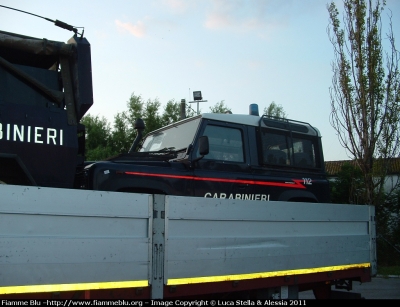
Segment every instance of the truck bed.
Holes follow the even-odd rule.
[[[0,296],[28,297],[40,294],[60,292],[93,291],[92,299],[99,289],[127,290],[131,298],[161,298],[211,294],[234,291],[261,290],[267,288],[292,289],[296,292],[309,289],[321,282],[333,282],[340,279],[369,281],[376,272],[374,206],[310,203],[245,201],[221,199],[169,196],[6,185],[0,185]]]

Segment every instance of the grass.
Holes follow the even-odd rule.
[[[395,275],[400,276],[400,266],[387,266],[389,267],[383,266],[379,266],[378,264],[378,275],[388,276],[389,275]]]

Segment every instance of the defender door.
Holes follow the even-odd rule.
[[[209,153],[197,162],[194,168],[194,192],[195,196],[203,197],[241,199],[250,199],[254,198],[251,182],[252,176],[248,166],[249,154],[249,150],[246,126],[229,123],[205,120],[201,129],[200,136],[207,136],[209,143]],[[198,148],[198,143],[194,149],[194,157],[199,157]]]

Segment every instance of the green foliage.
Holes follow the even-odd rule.
[[[230,113],[231,111],[231,109],[226,106],[224,102],[224,100],[221,101],[216,103],[214,106],[210,107],[211,114],[212,113]]]
[[[127,137],[133,141],[134,137],[136,133],[134,129],[134,124],[136,119],[140,118],[144,120],[146,126],[144,134],[154,129],[149,129],[149,127],[158,127],[156,122],[160,119],[157,113],[160,103],[158,99],[152,100],[148,99],[145,103],[140,95],[136,95],[132,93],[130,98],[127,103],[127,110],[119,114],[122,121],[125,125],[125,130],[127,133]]]
[[[153,100],[147,100],[145,104],[144,114],[143,112],[142,118],[146,124],[145,133],[147,133],[153,131],[162,127],[161,117],[158,112],[159,108],[160,108],[161,104],[157,98]]]
[[[85,125],[86,129],[86,138],[85,142],[86,152],[86,160],[92,161],[99,160],[103,159],[114,154],[113,148],[110,146],[111,138],[111,132],[110,125],[104,117],[100,118],[97,116],[86,115],[80,122]]]
[[[400,265],[394,266],[385,266],[379,265],[378,268],[378,275],[389,276],[389,275],[393,275],[400,276]]]
[[[169,100],[166,105],[164,111],[164,112],[161,117],[161,126],[165,126],[178,121],[180,120],[180,103],[176,102],[173,100]]]
[[[400,265],[400,191],[396,189],[395,193],[380,195],[380,200],[376,207],[376,221],[377,243],[377,251],[379,264],[388,265],[386,266]]]
[[[162,117],[159,113],[159,109],[161,104],[158,99],[144,101],[140,95],[135,95],[133,92],[127,103],[127,110],[116,114],[114,118],[114,122],[112,136],[112,145],[114,150],[119,153],[128,152],[133,143],[137,133],[134,128],[135,120],[141,118],[145,123],[145,128],[143,132],[144,135],[149,132],[162,127]],[[171,115],[174,109],[170,102],[167,106]]]
[[[377,201],[375,208],[377,243],[377,248],[378,268],[382,265],[387,266],[400,265],[400,190],[397,190],[393,193],[387,193],[383,191],[375,191],[374,197]],[[337,178],[330,183],[332,203],[355,204],[363,205],[366,204],[365,199],[363,199],[365,186],[362,173],[359,167],[349,163],[345,163],[337,174]]]
[[[134,132],[131,126],[130,126],[128,117],[125,111],[121,113],[117,113],[114,118],[114,121],[112,133],[112,147],[115,152],[118,153],[128,152],[132,144],[134,136]]]
[[[282,106],[277,104],[274,102],[272,102],[269,106],[264,108],[264,114],[270,116],[280,118],[286,118],[286,114],[287,115]]]
[[[346,204],[362,204],[363,200],[361,198],[363,194],[362,192],[363,188],[362,174],[360,169],[349,163],[345,163],[341,169],[338,173],[336,178],[330,182],[331,192],[331,199],[333,203]]]

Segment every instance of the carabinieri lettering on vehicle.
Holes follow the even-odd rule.
[[[10,124],[9,123],[5,124],[0,123],[0,140],[4,140],[18,142],[30,142],[40,144],[54,145],[58,145],[63,146],[63,130],[61,129],[50,128]]]
[[[236,194],[230,193],[232,194],[220,193],[215,193],[213,194],[209,192],[208,192],[203,196],[206,198],[212,198],[231,199],[251,200],[254,200],[269,201],[270,195],[262,194]]]

